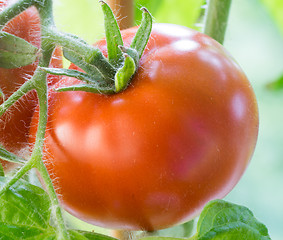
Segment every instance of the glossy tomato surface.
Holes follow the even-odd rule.
[[[0,120],[0,143],[8,150],[23,157],[29,151],[25,151],[28,140],[29,127],[32,115],[37,104],[37,98],[35,92],[31,92],[22,98],[3,115]],[[29,8],[18,16],[7,23],[3,29],[3,31],[13,34],[24,39],[39,48],[40,46],[40,20],[36,8]],[[0,68],[0,87],[4,94],[6,99],[22,85],[26,81],[32,76],[37,66],[37,61],[36,63],[16,69],[8,69]],[[51,65],[55,67],[62,67],[62,62],[61,51],[58,47],[54,53]],[[53,84],[59,80],[58,76],[49,76],[49,84]],[[13,1],[0,1],[0,11],[7,5]],[[3,161],[0,162],[3,163],[5,169],[7,169],[13,164]],[[4,100],[0,99],[0,104],[2,104]]]
[[[207,36],[184,27],[166,24],[155,24],[145,52],[140,61],[140,66],[129,87],[121,93],[108,96],[83,92],[50,92],[50,109],[45,144],[44,160],[63,206],[72,214],[90,223],[109,228],[154,230],[168,227],[195,217],[209,200],[224,197],[235,185],[242,175],[254,151],[258,132],[258,113],[256,99],[251,86],[244,73],[222,46]],[[126,46],[129,44],[137,28],[121,31]],[[78,80],[66,77],[55,86],[74,85]],[[35,135],[38,114],[34,115],[30,134]],[[105,39],[95,44],[105,51]]]

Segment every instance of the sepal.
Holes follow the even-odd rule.
[[[14,154],[8,151],[1,145],[0,146],[0,159],[10,162],[21,164],[23,164],[25,161],[25,159],[21,158]]]
[[[3,31],[1,31],[0,34],[0,67],[9,69],[22,67],[28,65],[29,65],[35,62],[38,56],[38,48],[34,46],[28,42],[23,39],[16,36]]]

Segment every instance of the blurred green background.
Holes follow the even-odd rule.
[[[229,50],[246,73],[255,91],[258,100],[260,117],[260,126],[258,143],[252,160],[245,174],[234,190],[225,198],[229,201],[246,206],[252,210],[256,217],[268,227],[270,235],[273,240],[283,240],[283,234],[283,106],[283,89],[271,90],[267,88],[268,84],[283,76],[283,0],[233,0],[229,20],[224,46]],[[60,30],[73,33],[78,35],[90,43],[94,42],[103,36],[103,17],[97,0],[54,0],[55,16],[56,24]],[[136,9],[137,23],[139,23],[140,14],[138,9],[142,6],[146,6],[153,14],[155,22],[169,22],[184,25],[202,30],[202,17],[198,17],[203,13],[202,7],[206,1],[198,0],[136,0]],[[71,218],[70,222],[83,229],[94,229],[91,226]],[[101,229],[97,231],[105,231]]]

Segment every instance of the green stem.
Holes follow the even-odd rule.
[[[46,72],[41,70],[37,70],[40,71],[41,77],[36,79],[36,89],[38,94],[39,102],[39,119],[36,140],[32,154],[31,158],[36,160],[36,167],[39,171],[42,178],[50,199],[52,207],[53,212],[56,220],[57,226],[57,239],[62,240],[69,239],[68,233],[65,225],[62,213],[57,196],[46,168],[42,161],[43,153],[43,148],[45,132],[46,130],[48,105],[46,104],[48,100],[47,95],[47,86],[46,81],[43,82],[44,78],[46,78]],[[47,65],[43,59],[40,65]],[[46,55],[50,55],[50,52],[45,52]]]
[[[34,155],[37,160],[36,165],[40,173],[48,192],[55,215],[56,221],[58,226],[57,239],[61,240],[65,240],[69,239],[68,233],[64,221],[61,209],[58,200],[57,196],[46,168],[43,162],[43,148],[47,122],[48,115],[47,74],[46,72],[39,68],[36,68],[40,76],[34,79],[35,88],[37,92],[39,104],[39,119],[36,140],[32,155]],[[55,47],[55,43],[50,39],[48,37],[48,33],[47,29],[54,28],[53,14],[52,9],[52,0],[47,0],[43,1],[43,4],[35,4],[39,12],[41,23],[41,42],[42,56],[39,61],[39,67],[48,67]]]
[[[217,41],[221,44],[223,44],[227,25],[229,13],[231,2],[233,0],[209,0],[208,9],[206,15],[204,33]]]
[[[116,71],[116,69],[108,62],[107,58],[105,58],[101,51],[96,47],[89,45],[85,42],[77,37],[72,36],[72,35],[59,32],[52,28],[48,28],[50,29],[46,29],[46,35],[49,39],[49,41],[52,41],[57,44],[61,46],[65,49],[73,51],[77,53],[80,53],[80,55],[84,60],[84,61],[89,63],[95,66],[101,73],[106,79],[112,79],[113,81]]]
[[[27,93],[33,89],[34,89],[33,81],[32,81],[36,76],[35,74],[31,79],[23,84],[18,90],[19,91],[14,92],[7,100],[0,105],[0,118],[5,112],[10,107],[23,96]]]
[[[35,79],[35,88],[37,92],[39,101],[39,119],[37,132],[36,136],[36,140],[32,154],[31,159],[35,160],[35,166],[39,171],[46,187],[49,196],[52,204],[52,208],[55,212],[54,213],[58,228],[57,239],[64,240],[69,239],[68,233],[64,222],[63,217],[56,194],[54,189],[50,178],[44,164],[42,160],[43,154],[43,147],[46,128],[47,120],[48,104],[46,76],[46,72],[39,68],[37,69],[39,77]],[[49,61],[45,61],[52,54],[53,48],[46,48],[50,50],[44,52],[44,55],[46,55],[46,58],[44,58],[40,61],[40,65],[43,66],[49,65]]]
[[[51,201],[52,209],[53,213],[56,218],[57,228],[58,226],[58,231],[57,238],[55,239],[61,240],[69,239],[68,232],[67,232],[65,224],[62,213],[62,209],[61,208],[55,191],[51,180],[49,176],[48,172],[45,166],[42,161],[38,161],[37,168],[39,170],[40,174],[44,181],[45,185],[45,187],[49,195]]]
[[[46,27],[55,27],[53,15],[53,1],[51,0],[36,0],[34,1],[34,5],[37,9],[39,13],[42,29],[41,28],[42,34],[43,35],[44,35],[43,33]]]
[[[21,178],[30,170],[34,167],[35,162],[33,158],[30,159],[30,160],[26,162],[24,166],[20,168],[20,170],[7,182],[5,184],[1,189],[0,193],[0,197],[6,191]]]
[[[37,0],[18,0],[13,4],[9,6],[6,8],[4,8],[0,15],[0,30],[2,29],[7,22],[25,10],[31,6],[34,5]]]
[[[5,175],[3,167],[0,161],[0,177],[4,177]]]

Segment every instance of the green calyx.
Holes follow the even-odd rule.
[[[16,68],[24,66],[31,64],[36,61],[38,54],[38,48],[37,48],[28,42],[23,39],[9,33],[2,31],[0,33],[0,67],[9,69]]]
[[[143,11],[143,16],[141,24],[129,48],[123,47],[123,41],[119,27],[112,11],[108,5],[104,1],[100,0],[104,16],[105,33],[106,37],[108,57],[104,57],[100,50],[94,47],[88,48],[86,51],[78,50],[69,46],[63,46],[63,52],[65,57],[83,70],[84,72],[68,69],[40,68],[50,74],[63,75],[76,78],[84,82],[83,84],[55,89],[58,91],[83,91],[106,94],[112,94],[124,91],[138,68],[139,62],[147,43],[152,29],[152,18],[150,13],[144,8],[140,9]],[[68,35],[67,37],[73,41],[77,41],[81,45],[85,44],[83,41],[72,36]]]

